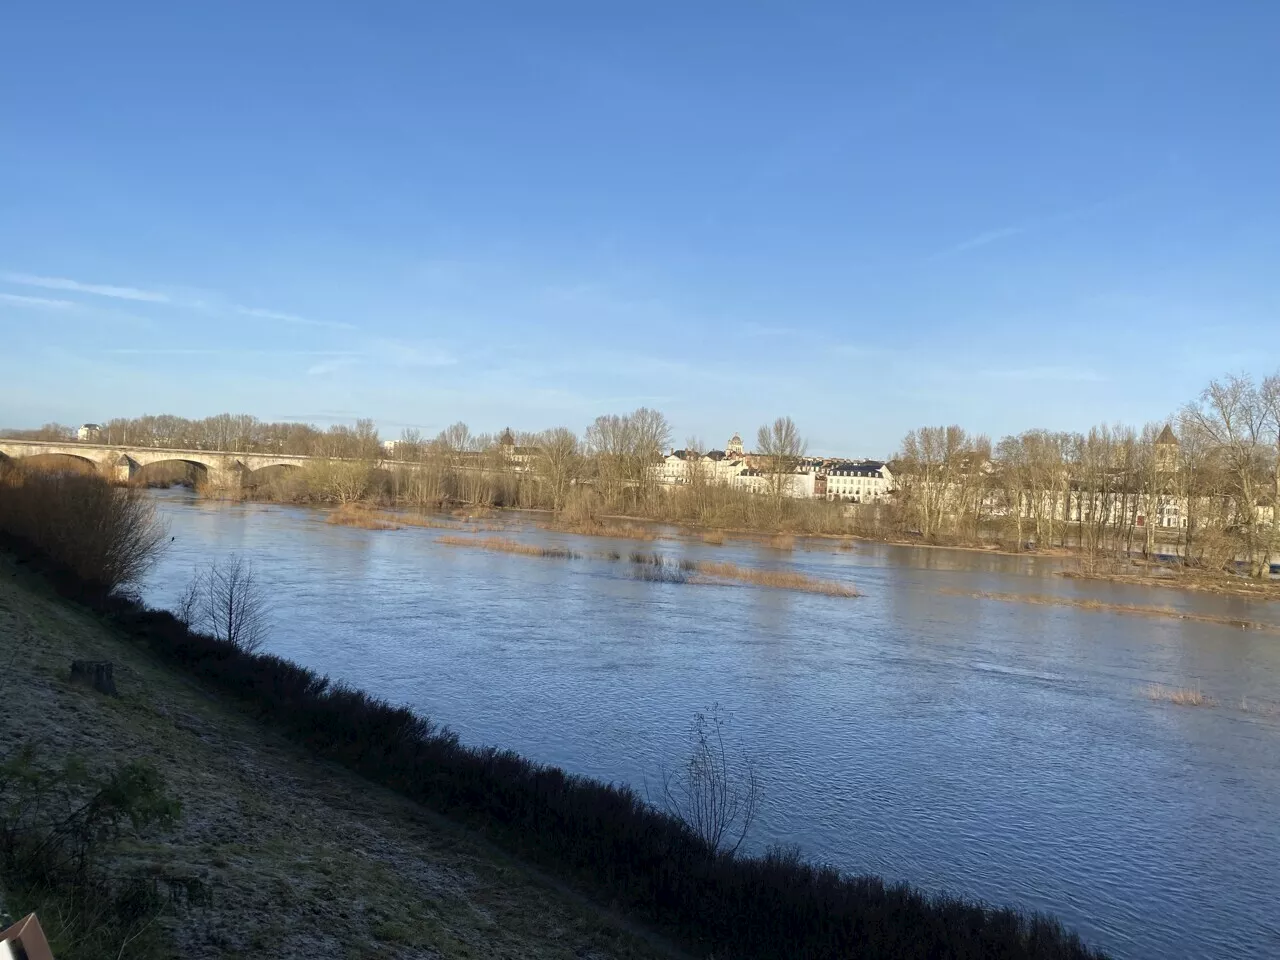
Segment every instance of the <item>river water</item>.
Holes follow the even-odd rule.
[[[719,703],[731,743],[743,745],[759,765],[766,794],[750,846],[797,842],[806,855],[848,869],[1056,915],[1088,940],[1122,957],[1280,957],[1280,634],[1206,623],[974,598],[973,593],[1060,595],[1280,623],[1280,604],[1065,579],[1050,560],[859,543],[847,553],[820,542],[788,553],[749,543],[660,540],[652,545],[548,533],[528,524],[517,536],[590,553],[655,549],[674,557],[722,560],[852,582],[864,595],[850,600],[760,587],[665,584],[633,580],[628,562],[550,560],[442,545],[436,528],[370,531],[326,524],[323,511],[265,505],[208,503],[173,490],[156,496],[174,539],[144,588],[147,602],[172,607],[196,565],[237,552],[251,559],[274,597],[268,649],[444,722],[468,742],[514,748],[528,757],[642,789],[686,752],[690,716]],[[1190,708],[1150,699],[1142,687],[1198,687],[1218,704]]]

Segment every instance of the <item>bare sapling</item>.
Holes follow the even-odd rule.
[[[217,639],[226,641],[245,653],[255,653],[265,641],[270,610],[269,602],[252,562],[238,555],[232,555],[196,572],[177,605],[175,615],[193,629],[206,631]]]
[[[743,751],[736,759],[731,759],[724,737],[725,720],[717,703],[709,714],[696,713],[689,729],[690,753],[688,759],[675,770],[663,770],[660,806],[680,821],[718,856],[734,857],[748,835],[756,817],[762,792],[755,761]]]

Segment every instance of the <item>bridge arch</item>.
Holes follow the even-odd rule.
[[[144,463],[139,463],[129,471],[129,481],[137,485],[152,487],[167,487],[175,485],[188,486],[195,488],[204,484],[207,480],[209,472],[208,465],[197,460],[185,457],[169,457],[161,459],[149,459]]]
[[[26,468],[53,473],[98,473],[102,466],[96,461],[87,457],[64,452],[49,452],[28,454],[23,456],[5,457],[8,461]]]

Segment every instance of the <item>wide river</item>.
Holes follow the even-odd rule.
[[[149,603],[172,607],[197,565],[237,552],[251,559],[273,595],[269,650],[429,715],[457,731],[466,743],[500,745],[577,772],[644,788],[685,753],[691,715],[719,703],[732,742],[756,758],[766,793],[750,847],[797,842],[806,855],[848,869],[1056,915],[1091,942],[1121,957],[1280,957],[1280,633],[1189,621],[977,598],[974,593],[1055,595],[1178,609],[1280,624],[1280,605],[1064,579],[1049,560],[858,543],[851,552],[818,541],[788,553],[749,543],[664,539],[650,545],[548,533],[531,524],[515,535],[530,542],[566,544],[585,554],[651,548],[675,557],[710,558],[851,582],[864,594],[853,600],[760,587],[654,583],[632,579],[629,562],[547,560],[440,544],[438,529],[364,530],[327,524],[321,510],[202,502],[175,491],[156,495],[173,540],[143,591]],[[1143,690],[1150,684],[1200,688],[1216,704],[1190,708],[1152,699]]]

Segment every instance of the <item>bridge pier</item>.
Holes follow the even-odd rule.
[[[122,454],[118,458],[109,459],[102,464],[103,472],[113,481],[123,483],[129,482],[141,468],[140,464],[127,455]]]
[[[237,492],[242,488],[245,474],[249,471],[239,460],[232,456],[210,457],[210,462],[205,464],[205,483],[210,490],[220,491]]]

